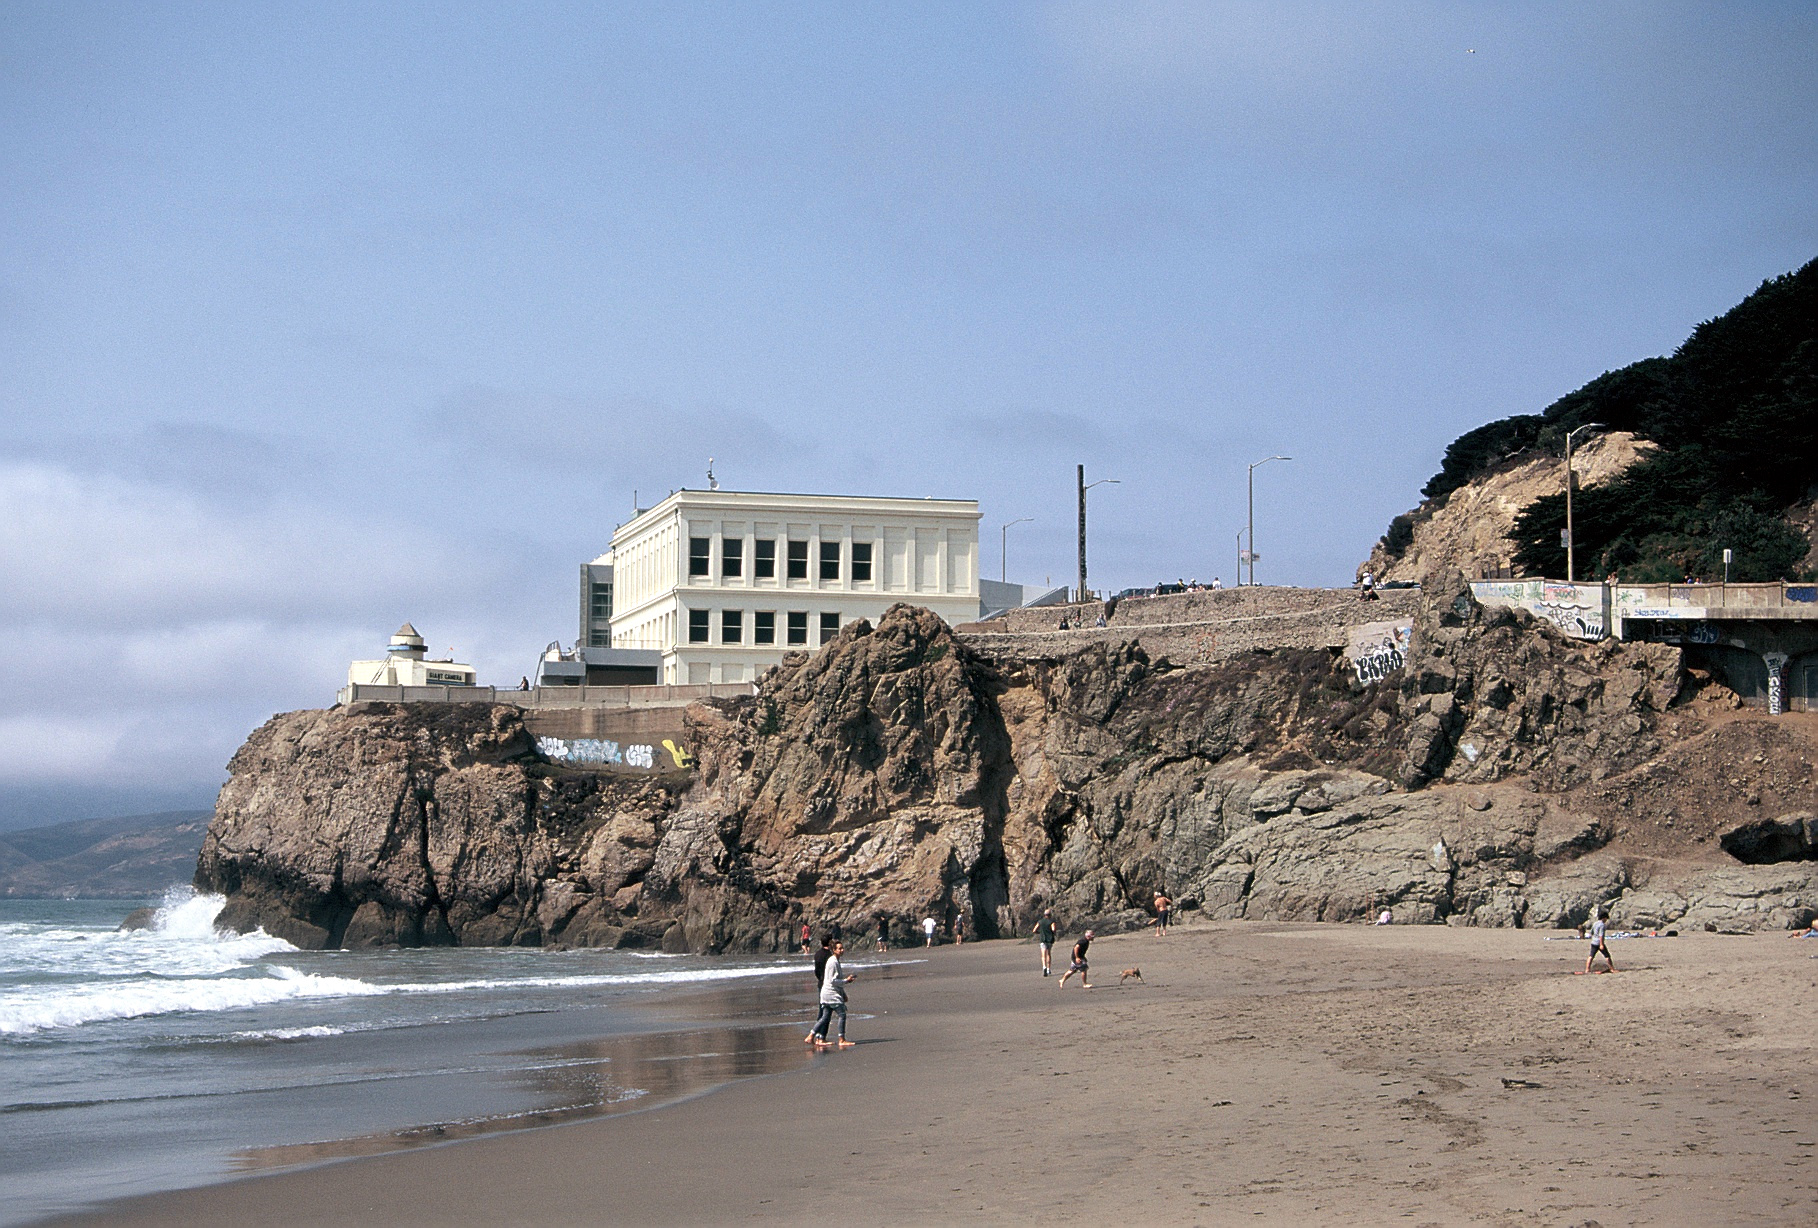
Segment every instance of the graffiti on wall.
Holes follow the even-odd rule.
[[[655,749],[649,744],[633,744],[622,747],[614,740],[583,738],[567,739],[543,735],[537,739],[537,751],[546,759],[580,765],[621,766],[645,770],[657,768],[660,761]],[[665,739],[662,746],[674,767],[683,768],[692,766],[692,757],[672,741]]]
[[[1587,640],[1602,640],[1605,635],[1605,622],[1601,607],[1590,608],[1561,602],[1544,601],[1536,605],[1528,607],[1536,616],[1545,620],[1570,637]]]
[[[1401,669],[1405,663],[1411,639],[1411,620],[1367,624],[1350,629],[1347,656],[1356,670],[1360,684],[1376,682]]]

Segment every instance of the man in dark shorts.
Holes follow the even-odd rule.
[[[1607,944],[1606,929],[1609,914],[1607,910],[1600,910],[1591,928],[1592,947],[1587,959],[1584,973],[1589,974],[1592,970],[1592,964],[1597,955],[1601,953],[1608,964],[1608,971],[1612,973],[1617,972]]]
[[[1086,989],[1092,988],[1088,979],[1089,974],[1087,956],[1088,949],[1094,936],[1093,931],[1087,930],[1082,937],[1073,947],[1071,967],[1063,974],[1058,986],[1064,988],[1066,981],[1076,973],[1080,975],[1082,987]]]
[[[1166,936],[1172,913],[1172,901],[1163,891],[1157,891],[1154,900],[1154,907],[1156,914],[1156,928],[1157,936]]]
[[[1040,947],[1041,969],[1043,977],[1051,975],[1051,951],[1056,935],[1056,926],[1050,910],[1045,909],[1033,932]]]
[[[889,918],[880,913],[877,917],[877,951],[881,953],[888,949],[889,937]]]

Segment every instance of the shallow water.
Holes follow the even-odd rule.
[[[7,1225],[129,1194],[217,1180],[241,1172],[622,1111],[691,1095],[727,1081],[802,1065],[801,1026],[812,1013],[809,975],[802,957],[691,957],[632,952],[475,949],[303,953],[270,936],[218,934],[219,897],[167,896],[151,929],[124,934],[114,927],[139,901],[0,901],[0,1221]]]

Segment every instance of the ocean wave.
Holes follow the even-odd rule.
[[[200,894],[186,887],[169,890],[147,926],[138,930],[62,927],[38,923],[0,924],[0,975],[11,977],[46,975],[91,978],[127,978],[152,973],[177,976],[212,976],[240,969],[268,955],[296,950],[291,944],[259,930],[243,935],[220,930],[215,923],[226,902],[224,896]]]
[[[179,1013],[222,1012],[267,1006],[295,1000],[575,988],[673,985],[803,974],[803,967],[787,966],[681,969],[643,972],[485,978],[451,981],[381,983],[304,972],[281,964],[271,964],[254,976],[175,977],[146,976],[130,981],[112,980],[72,986],[21,987],[0,993],[0,1036],[18,1036],[109,1021]],[[306,1030],[298,1035],[328,1035]]]

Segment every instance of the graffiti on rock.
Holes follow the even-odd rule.
[[[1347,655],[1356,670],[1361,685],[1380,681],[1403,667],[1409,648],[1412,627],[1411,619],[1397,622],[1373,623],[1351,629]]]
[[[648,770],[657,765],[655,748],[647,744],[633,744],[622,748],[617,741],[586,738],[567,739],[543,735],[537,739],[537,751],[546,759],[578,765],[615,765]],[[686,766],[687,753],[666,745],[678,766]]]

